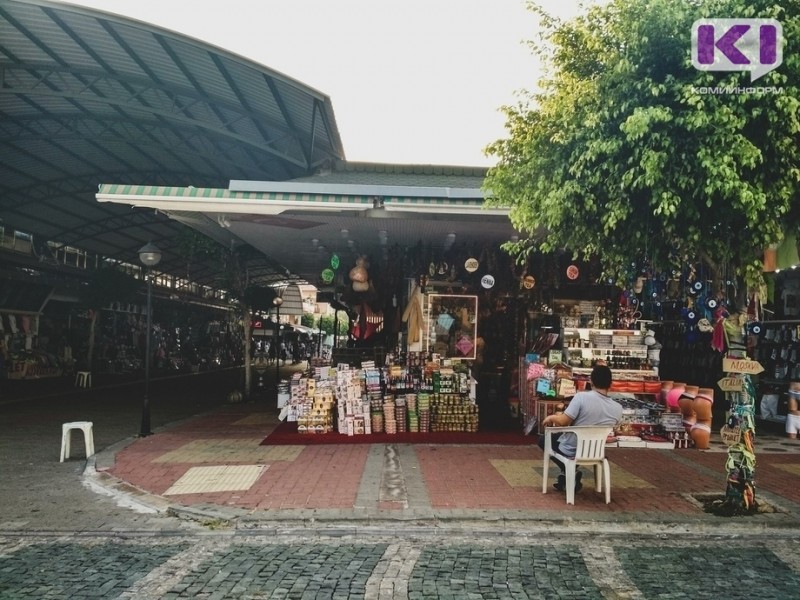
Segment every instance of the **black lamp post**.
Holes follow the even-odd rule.
[[[280,335],[280,308],[283,303],[283,299],[279,296],[277,296],[273,299],[273,303],[276,308],[276,346],[275,350],[276,366],[276,379],[275,383],[276,397],[277,399],[278,388],[280,377],[280,369],[279,371],[281,350],[280,343],[281,340]]]
[[[162,255],[160,249],[151,242],[139,249],[139,256],[140,260],[147,268],[145,275],[147,286],[147,306],[146,329],[145,368],[145,387],[140,430],[139,437],[151,436],[149,396],[150,371],[151,325],[151,299],[152,277],[151,268],[157,265],[160,261]]]

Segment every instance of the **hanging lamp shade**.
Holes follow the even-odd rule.
[[[280,309],[280,314],[287,316],[301,316],[304,312],[301,292],[298,285],[294,284],[290,284],[277,290],[279,296],[283,300]],[[273,315],[276,313],[276,309],[272,309],[269,314]]]

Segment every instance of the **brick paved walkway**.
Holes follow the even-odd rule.
[[[114,462],[99,470],[181,506],[217,506],[241,510],[252,516],[281,509],[319,510],[350,511],[353,516],[448,515],[485,511],[498,515],[578,514],[582,516],[643,515],[656,519],[701,518],[705,515],[696,496],[724,493],[726,455],[723,451],[667,450],[610,447],[606,452],[612,466],[612,503],[606,506],[602,494],[594,492],[590,473],[573,507],[565,504],[564,496],[549,488],[549,493],[541,494],[542,452],[535,446],[397,444],[314,445],[304,446],[260,446],[261,440],[278,425],[276,412],[255,404],[229,405],[150,437],[136,440],[116,454]],[[800,497],[800,444],[772,436],[759,440],[765,449],[758,454],[758,490],[788,510],[783,515],[795,514]]]

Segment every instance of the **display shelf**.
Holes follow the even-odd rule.
[[[787,392],[790,380],[800,375],[800,357],[797,348],[800,340],[796,339],[800,326],[800,320],[763,321],[762,331],[758,338],[753,358],[759,362],[765,369],[756,380],[757,391],[755,401],[756,419],[773,423],[784,422],[788,409],[788,399]],[[765,395],[778,394],[778,400],[774,412],[762,410],[762,401]]]
[[[648,377],[652,378],[657,376],[657,371],[654,369],[616,369],[612,368],[612,372],[614,376],[622,376],[641,375],[644,377]],[[574,367],[572,370],[574,375],[590,375],[593,369],[590,367],[587,368],[583,367]]]
[[[643,332],[634,330],[626,330],[581,328],[564,328],[564,349],[568,364],[573,367],[581,368],[589,368],[598,360],[602,360],[613,370],[635,370],[647,364],[648,354],[648,349],[644,342]]]

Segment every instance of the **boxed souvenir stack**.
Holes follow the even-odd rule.
[[[452,368],[445,368],[443,367],[433,372],[433,389],[434,393],[445,394],[450,394],[457,393],[456,375]]]
[[[427,393],[419,393],[417,396],[417,405],[419,420],[419,432],[426,433],[430,432],[431,417],[430,414],[430,395]]]
[[[279,404],[282,404],[286,411],[287,421],[293,422],[297,421],[299,417],[304,415],[310,408],[310,402],[305,389],[305,385],[300,383],[300,374],[295,374],[291,383],[288,381],[281,381],[278,385],[278,390]]]
[[[397,434],[397,424],[395,410],[395,405],[394,396],[388,395],[384,398],[383,409],[383,420],[385,433],[390,434]]]
[[[288,381],[283,380],[279,382],[277,390],[277,408],[283,408],[290,401],[289,385]]]
[[[353,369],[346,365],[338,365],[335,390],[338,412],[338,429],[341,434],[354,435],[367,433],[367,428],[371,433],[369,402],[362,393],[361,374],[359,370]]]
[[[616,445],[619,447],[635,447],[646,448],[645,441],[643,440],[639,431],[633,428],[631,422],[625,422],[625,414],[623,414],[623,421],[619,424],[615,430]]]
[[[476,432],[478,425],[478,406],[470,400],[468,396],[459,394],[434,394],[431,405],[431,430],[435,432],[451,431],[464,432]]]
[[[683,424],[683,418],[681,413],[663,413],[660,418],[660,424],[665,434],[671,441],[673,448],[688,448],[692,446],[692,441]]]
[[[374,368],[363,368],[366,395],[370,405],[370,412],[371,430],[375,433],[382,433],[384,429],[383,422],[383,395],[381,387],[381,374],[380,369]]]
[[[408,425],[408,432],[419,432],[419,414],[417,408],[417,394],[405,394],[406,401]]]
[[[332,380],[336,378],[337,369],[328,365],[324,365],[322,366],[315,366],[313,369],[313,378],[317,380]]]
[[[407,431],[407,410],[405,396],[399,396],[395,398],[395,411],[396,431],[399,433],[403,433]]]
[[[333,421],[334,399],[333,389],[328,388],[321,388],[316,391],[313,387],[309,391],[314,390],[310,408],[304,415],[298,418],[298,433],[314,434],[329,433],[333,431]]]

